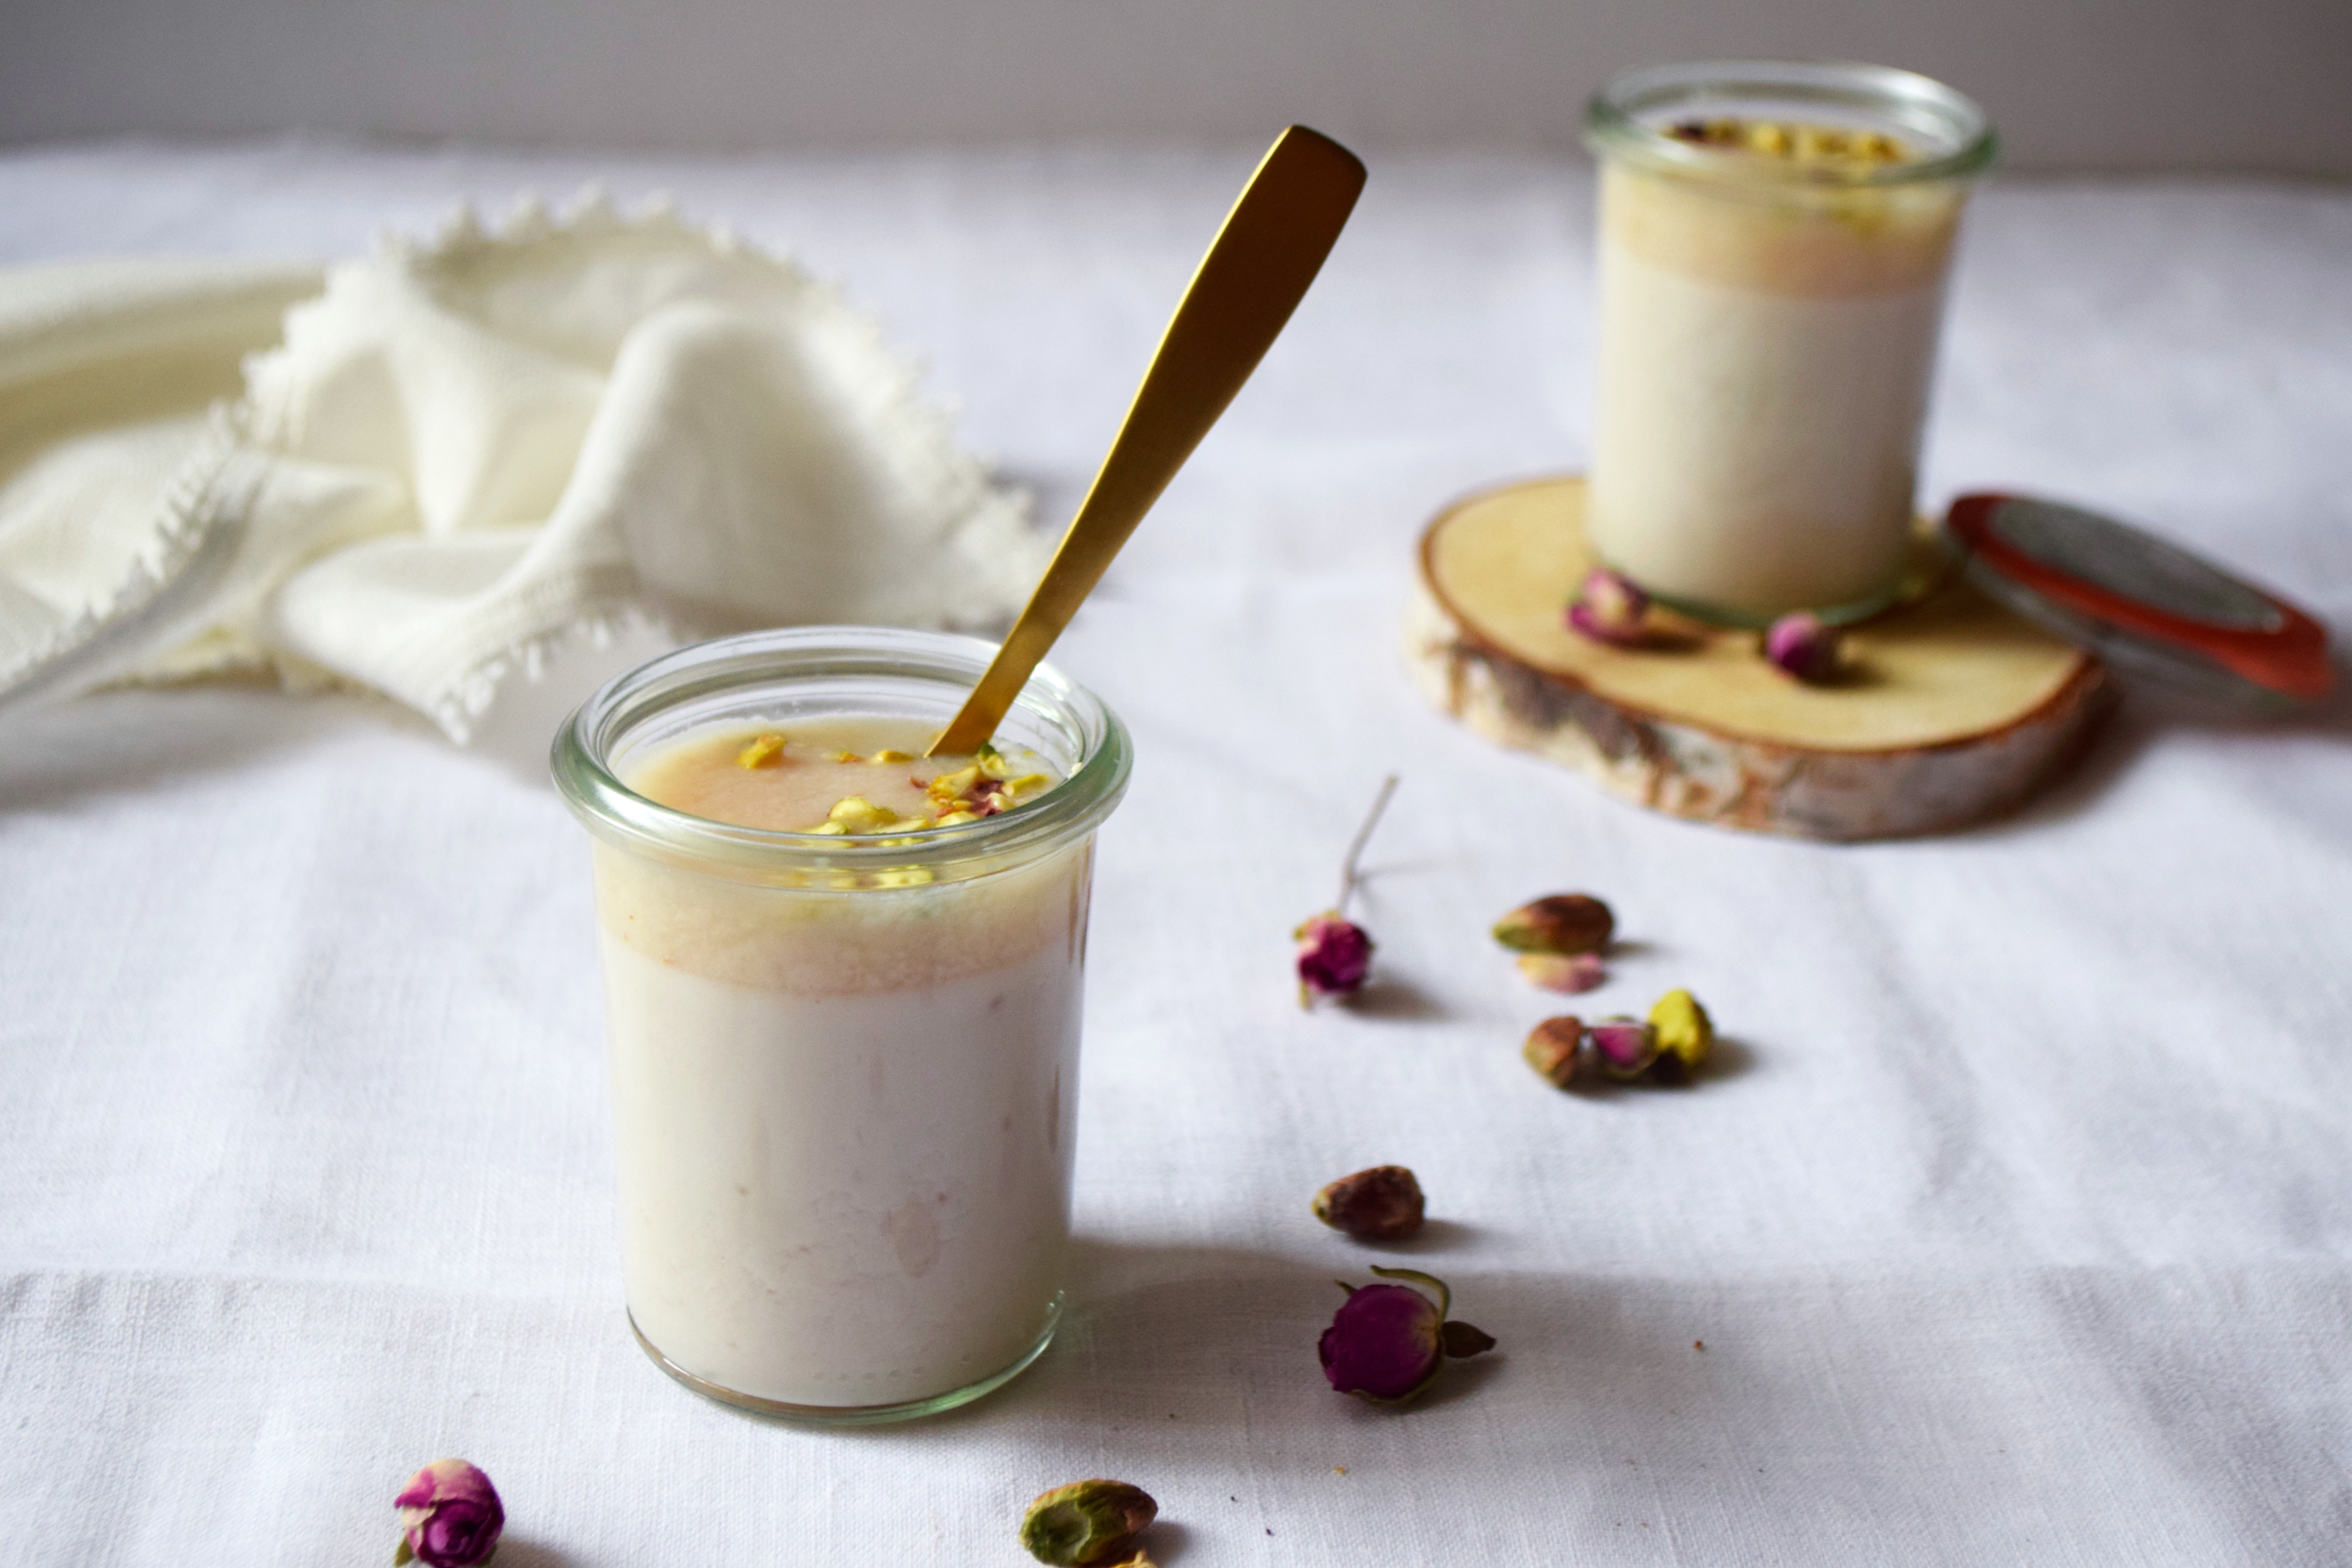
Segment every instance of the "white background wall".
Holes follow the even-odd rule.
[[[1370,145],[1404,142],[1556,146],[1573,141],[1581,100],[1610,72],[1634,62],[1738,54],[1875,59],[1938,75],[1983,100],[2005,131],[2011,167],[2254,169],[2352,175],[2352,0],[0,0],[0,141],[142,133],[229,134],[285,130],[602,146],[834,146],[1062,138],[1256,140],[1293,118]]]

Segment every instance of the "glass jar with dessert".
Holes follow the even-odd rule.
[[[1617,77],[1591,103],[1586,130],[1601,164],[1599,384],[1589,506],[1590,540],[1601,558],[1672,607],[1725,625],[1762,625],[1799,608],[1838,621],[1885,605],[1903,573],[1914,517],[1917,463],[1955,233],[1972,182],[1993,161],[1996,137],[1981,110],[1956,91],[1913,73],[1866,65],[1732,62],[1654,67]]]
[[[1082,982],[1095,831],[1122,795],[1131,763],[1126,731],[1100,700],[1046,668],[1033,675],[990,743],[968,757],[922,756],[990,660],[992,645],[947,635],[855,626],[759,632],[688,647],[619,678],[583,706],[557,737],[551,763],[560,792],[591,834],[610,1051],[623,1264],[629,1320],[647,1353],[691,1388],[766,1414],[849,1424],[903,1418],[951,1407],[999,1386],[1043,1352],[1060,1312],[1075,1141]]]

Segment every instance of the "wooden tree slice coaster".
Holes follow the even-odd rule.
[[[1735,828],[1835,841],[1951,831],[2019,805],[2069,761],[2114,700],[2100,662],[1987,598],[1953,574],[1919,598],[1846,631],[1843,674],[1834,684],[1810,687],[1785,677],[1760,656],[1756,633],[1724,630],[1657,611],[1652,647],[1618,649],[1568,629],[1562,613],[1595,561],[1583,531],[1584,481],[1567,476],[1516,484],[1466,499],[1435,518],[1422,538],[1419,592],[1409,617],[1408,653],[1416,680],[1437,705],[1480,734],[1583,772],[1616,795],[1664,813]]]

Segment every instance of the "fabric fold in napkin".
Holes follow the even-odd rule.
[[[390,694],[463,740],[505,676],[572,637],[602,637],[640,616],[691,635],[814,620],[977,627],[1017,610],[1051,547],[1026,526],[1024,504],[961,449],[872,322],[795,267],[656,209],[625,218],[595,197],[559,219],[529,204],[493,233],[463,213],[429,243],[388,242],[376,256],[331,268],[197,261],[112,263],[0,273],[0,701],[103,683],[266,670],[297,685],[341,679]]]

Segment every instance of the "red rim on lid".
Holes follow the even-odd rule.
[[[2335,679],[2325,628],[2308,614],[2148,533],[2097,513],[2032,498],[1989,492],[1966,495],[1952,502],[1947,530],[1967,553],[1969,575],[1979,587],[2061,636],[2115,661],[2214,695],[2275,705],[2279,699],[2307,702],[2327,694]]]

